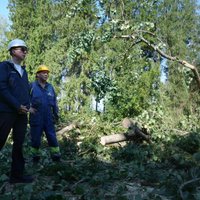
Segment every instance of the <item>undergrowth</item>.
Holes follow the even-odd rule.
[[[200,199],[200,190],[199,186],[200,182],[200,129],[198,128],[183,135],[177,135],[176,132],[169,131],[167,136],[163,137],[156,137],[165,133],[158,132],[164,127],[159,129],[154,127],[150,144],[145,142],[137,143],[130,141],[113,145],[104,146],[100,144],[100,138],[101,136],[124,132],[120,122],[111,122],[103,120],[100,115],[92,118],[76,118],[77,127],[69,132],[58,136],[62,155],[62,161],[58,163],[53,162],[50,158],[47,143],[45,137],[41,146],[42,154],[42,160],[37,164],[32,163],[31,157],[29,153],[29,141],[28,136],[24,149],[24,153],[26,157],[26,167],[27,173],[34,175],[35,179],[34,183],[30,184],[20,184],[10,185],[8,182],[11,154],[11,137],[0,154],[0,168],[1,172],[0,179],[0,199],[11,200],[15,199],[26,200],[77,200],[81,199],[90,200],[124,200],[134,199],[141,200],[164,200],[168,199],[173,200],[185,199],[195,200]]]

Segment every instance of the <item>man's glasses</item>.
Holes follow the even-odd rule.
[[[13,49],[15,50],[19,50],[23,52],[28,52],[28,49],[25,47],[17,47]]]

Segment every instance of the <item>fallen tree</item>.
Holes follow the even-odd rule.
[[[144,140],[150,143],[150,138],[149,134],[146,129],[141,127],[135,122],[132,119],[126,118],[122,121],[122,126],[125,128],[127,128],[127,131],[124,133],[115,134],[111,135],[103,136],[100,138],[100,142],[102,145],[106,145],[120,142],[132,140],[133,141],[140,141],[140,142]]]

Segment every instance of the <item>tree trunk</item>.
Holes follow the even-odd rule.
[[[58,131],[57,132],[58,136],[60,133],[60,135],[64,134],[64,133],[74,129],[77,127],[75,124],[71,124],[67,126]]]
[[[101,137],[100,142],[102,145],[112,144],[114,143],[126,141],[128,139],[126,135],[123,133],[121,134],[117,134],[105,136]]]
[[[145,134],[146,133],[143,133],[140,129],[136,127],[137,128],[133,129],[130,130],[126,133],[117,134],[105,136],[102,136],[100,140],[100,143],[103,145],[111,144],[120,142],[132,140],[136,140],[140,138],[140,139],[145,140],[149,143],[150,143],[150,136]]]

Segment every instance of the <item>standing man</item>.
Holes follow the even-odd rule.
[[[39,150],[41,143],[41,139],[43,130],[46,136],[50,150],[51,157],[53,161],[60,161],[60,151],[58,143],[56,136],[55,125],[54,127],[54,122],[58,120],[58,108],[57,104],[56,95],[53,86],[49,83],[47,81],[50,72],[47,66],[41,64],[36,71],[36,81],[31,84],[30,97],[31,95],[31,108],[36,111],[30,114],[30,123],[31,145],[31,149],[33,157],[33,162],[38,162],[40,159],[40,154]]]
[[[12,153],[12,157],[10,177],[10,183],[31,183],[34,179],[30,176],[25,176],[24,173],[25,163],[23,155],[23,145],[27,128],[27,113],[29,110],[30,105],[29,98],[29,86],[27,73],[25,69],[25,66],[21,66],[22,61],[25,59],[27,52],[27,47],[24,41],[19,39],[15,39],[10,42],[8,46],[8,50],[12,58],[8,61],[1,62],[0,65],[0,150],[2,149],[7,140],[9,134],[12,128],[12,136],[13,142]]]

